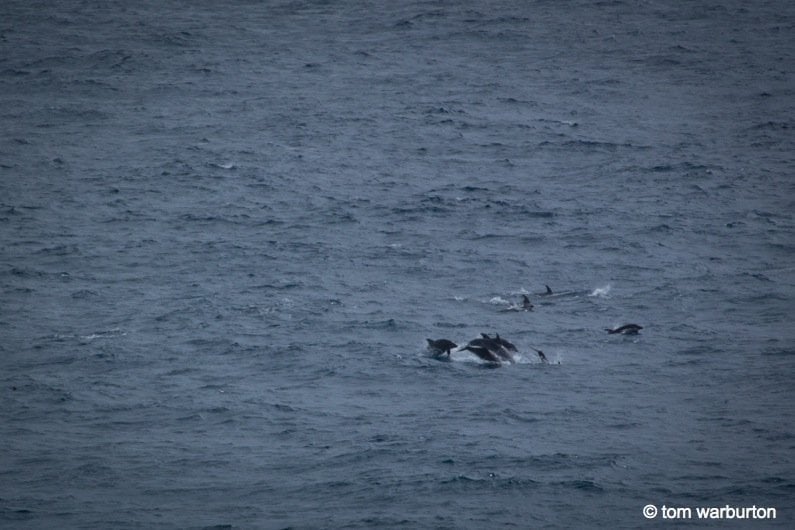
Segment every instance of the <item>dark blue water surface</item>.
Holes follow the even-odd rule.
[[[0,8],[0,524],[9,528],[626,528],[675,525],[792,528],[795,505],[795,13],[792,2],[554,1],[244,1],[36,2],[5,0]],[[462,345],[482,332],[498,332],[518,345],[517,363],[494,367],[463,350],[441,360],[427,352],[425,338],[447,338]],[[674,507],[774,507],[775,520],[646,520],[646,504]],[[639,336],[609,335],[603,329],[630,322],[644,326]],[[524,293],[536,304],[533,311],[514,311]],[[532,348],[543,349],[551,363],[542,365]]]

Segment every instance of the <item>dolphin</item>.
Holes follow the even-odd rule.
[[[456,344],[446,339],[437,339],[439,340],[426,339],[429,349],[434,350],[437,354],[442,354],[446,353],[449,357],[452,349],[457,348]]]
[[[496,358],[498,363],[501,360],[507,361],[513,363],[514,361],[513,357],[510,353],[498,340],[490,338],[478,338],[470,341],[464,349],[471,351],[483,359],[488,360],[471,348],[474,348],[487,351],[490,356]]]
[[[522,304],[521,309],[525,310],[526,311],[531,311],[534,307],[527,295],[522,294]]]
[[[493,340],[500,344],[501,346],[510,351],[514,352],[518,352],[517,348],[514,344],[499,336],[499,334],[495,334],[495,336],[493,339],[487,334],[481,332],[481,336],[485,339]]]
[[[538,355],[542,363],[549,364],[549,362],[543,351],[539,350],[535,348],[531,347],[531,349],[535,351]]]
[[[626,324],[612,329],[608,328],[604,329],[610,334],[620,334],[631,335],[638,334],[643,327],[639,325],[635,324]]]
[[[469,344],[462,349],[469,351],[473,353],[483,360],[488,362],[495,363],[500,363],[500,358],[487,348],[485,347]]]

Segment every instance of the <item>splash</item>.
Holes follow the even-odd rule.
[[[489,303],[496,305],[504,305],[509,304],[511,303],[507,300],[506,300],[499,296],[495,296],[489,300]]]
[[[107,338],[119,336],[125,336],[128,334],[119,328],[112,328],[114,329],[99,331],[84,336],[80,336],[80,339],[86,341],[92,341],[98,338]]]
[[[603,297],[607,296],[611,289],[611,285],[607,284],[606,286],[600,287],[595,288],[588,296],[593,297]]]
[[[236,169],[237,165],[232,162],[228,162],[218,163],[212,162],[208,164],[211,167],[213,167],[227,170]]]

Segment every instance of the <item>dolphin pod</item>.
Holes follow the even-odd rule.
[[[492,362],[497,362],[506,361],[513,364],[515,361],[508,348],[501,341],[498,334],[494,339],[485,334],[480,338],[472,340],[463,348],[473,353],[482,359]]]
[[[485,362],[497,364],[507,362],[512,364],[516,362],[512,354],[519,351],[514,344],[497,334],[493,336],[482,332],[480,338],[472,339],[465,345],[460,347],[455,343],[446,339],[427,339],[428,347],[435,355],[446,355],[449,359],[452,351],[469,351]],[[608,334],[637,335],[644,327],[631,322],[614,328],[605,328]],[[526,294],[522,294],[521,305],[513,305],[505,311],[532,311],[534,306]],[[553,292],[549,286],[545,285],[545,292],[534,293],[538,296],[561,296],[572,293],[571,291],[560,294]],[[538,356],[541,363],[551,364],[542,350],[530,347]]]
[[[513,353],[518,353],[518,349],[515,344],[502,337],[498,334],[490,335],[482,332],[480,337],[471,340],[464,345],[459,347],[456,343],[447,339],[426,339],[428,345],[428,349],[436,355],[446,355],[450,357],[452,351],[469,351],[484,361],[495,364],[501,364],[505,362],[512,364],[516,362]],[[543,362],[547,362],[541,351],[534,348],[530,348],[539,353],[539,355]]]

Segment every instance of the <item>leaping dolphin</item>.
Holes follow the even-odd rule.
[[[473,353],[483,360],[488,362],[495,363],[500,363],[500,358],[487,348],[482,346],[472,345],[471,343],[466,345],[463,349],[469,351]]]
[[[495,337],[492,339],[489,335],[485,333],[481,333],[481,336],[485,339],[494,340],[506,349],[513,352],[518,352],[517,348],[514,344],[499,336],[499,334],[495,334]]]
[[[542,363],[547,364],[549,364],[549,362],[543,351],[539,350],[535,348],[531,347],[531,349],[535,351],[538,355]]]
[[[446,339],[437,339],[439,340],[426,339],[429,349],[433,350],[439,354],[444,354],[446,353],[449,357],[452,349],[457,348],[457,345],[451,341]]]
[[[507,361],[513,363],[514,361],[513,357],[508,350],[502,343],[495,339],[490,338],[486,337],[471,340],[464,349],[471,351],[480,357],[485,360],[491,360],[492,357],[498,362],[501,360]],[[489,354],[487,356],[483,356],[483,349]],[[480,353],[474,350],[476,349],[480,351]]]

